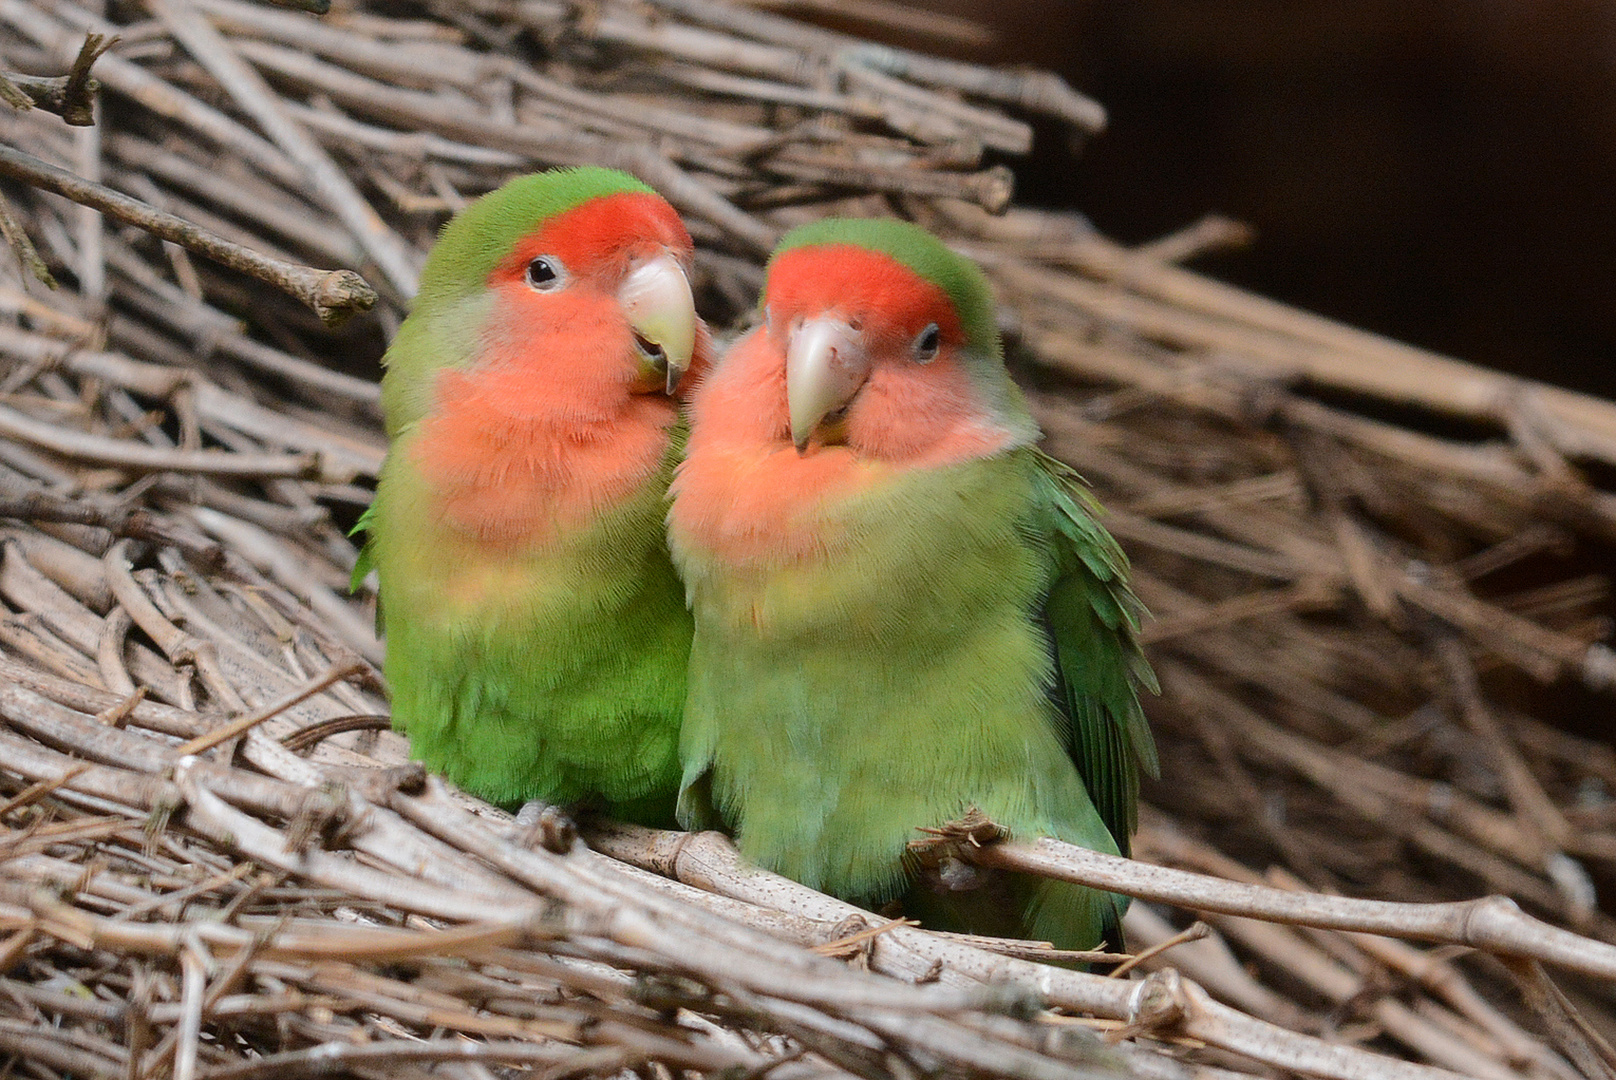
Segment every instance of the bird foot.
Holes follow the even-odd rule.
[[[518,812],[511,838],[513,843],[528,849],[539,848],[554,854],[567,854],[577,840],[578,830],[572,815],[560,807],[538,800],[533,800],[524,804]]]
[[[947,893],[978,890],[996,878],[995,872],[975,866],[960,854],[961,848],[980,848],[1007,838],[1010,832],[994,822],[973,805],[960,818],[935,827],[921,827],[917,830],[927,835],[909,842],[908,849],[919,866],[922,877],[934,891]]]
[[[909,842],[909,849],[923,859],[929,853],[960,845],[981,847],[1010,838],[1009,830],[997,824],[974,805],[959,818],[936,827],[926,826],[917,827],[926,836]]]

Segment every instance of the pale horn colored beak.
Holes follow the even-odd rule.
[[[844,320],[825,316],[805,321],[792,332],[787,348],[786,373],[788,408],[792,439],[799,454],[805,452],[808,442],[826,416],[842,408],[851,401],[869,375],[870,359],[858,333]]]
[[[636,265],[625,278],[618,292],[618,299],[627,320],[635,332],[642,357],[642,372],[650,386],[660,385],[671,395],[690,366],[696,338],[696,317],[691,287],[682,265],[671,253],[665,253]]]

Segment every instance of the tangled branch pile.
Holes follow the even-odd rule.
[[[693,0],[513,0],[343,7],[323,19],[226,0],[149,0],[101,13],[63,1],[0,0],[0,63],[33,110],[0,109],[5,176],[31,156],[139,200],[116,222],[21,184],[4,189],[6,239],[40,261],[0,265],[0,969],[0,1044],[13,1074],[127,1077],[451,1076],[718,1073],[741,1077],[1084,1076],[1613,1077],[1616,1018],[1616,753],[1611,747],[1610,554],[1616,535],[1616,406],[1466,367],[1238,293],[1174,265],[1229,235],[1216,221],[1140,249],[1121,250],[1071,215],[1010,208],[1010,175],[986,157],[1026,152],[1034,113],[1092,133],[1100,109],[1050,76],[982,69],[847,39],[757,8]],[[1145,634],[1165,692],[1149,706],[1164,758],[1136,850],[1142,859],[1224,878],[1177,891],[1137,866],[1099,867],[1018,842],[960,854],[1104,879],[1162,902],[1134,904],[1127,928],[1136,947],[1176,942],[1117,979],[1043,966],[1038,945],[946,937],[894,924],[740,866],[716,839],[599,828],[573,849],[549,820],[523,824],[423,780],[385,724],[370,610],[344,591],[354,552],[343,531],[366,500],[383,451],[373,367],[443,216],[517,170],[584,161],[624,166],[665,191],[698,236],[701,307],[718,324],[744,321],[775,235],[824,212],[906,214],[941,232],[987,266],[1049,446],[1095,482],[1155,617]],[[321,323],[365,306],[357,290],[317,313],[247,273],[308,299],[331,277],[303,264],[361,271],[380,297],[338,333]],[[1316,895],[1298,907],[1277,889],[1429,903],[1503,894],[1557,929],[1481,908],[1366,908]],[[48,111],[82,95],[85,33],[120,37],[92,68],[103,89],[94,126],[70,128]],[[156,227],[164,212],[249,255],[225,268],[121,221]],[[1365,930],[1450,944],[1421,949]],[[1198,912],[1211,932],[1177,933]]]

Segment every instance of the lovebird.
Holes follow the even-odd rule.
[[[710,340],[694,309],[690,283],[693,242],[674,209],[654,191],[626,174],[602,168],[573,168],[522,176],[468,205],[446,225],[424,266],[419,294],[384,358],[383,403],[389,446],[372,506],[361,523],[369,537],[356,579],[375,566],[394,722],[408,737],[412,756],[470,792],[504,805],[539,799],[649,824],[670,824],[679,778],[677,742],[692,626],[664,539],[667,488],[682,434],[674,391],[687,367],[705,362]]]
[[[900,898],[905,912],[936,928],[1046,940],[1073,950],[1119,940],[1125,899],[1081,887],[943,862],[927,870],[906,849],[910,841],[977,808],[1017,838],[1054,837],[1107,853],[1126,852],[1135,823],[1139,770],[1155,773],[1158,759],[1137,695],[1155,683],[1137,642],[1139,607],[1125,581],[1127,562],[1075,475],[1034,448],[1041,434],[1004,365],[989,286],[980,270],[918,226],[895,220],[826,219],[788,232],[768,263],[760,326],[734,344],[694,395],[686,457],[673,478],[668,538],[695,620],[681,752],[684,768],[678,813],[685,826],[728,828],[743,856],[797,881],[873,909]]]

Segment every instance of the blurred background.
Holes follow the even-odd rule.
[[[1111,127],[1079,149],[1047,130],[1032,161],[1015,161],[1021,202],[1081,209],[1106,233],[1127,243],[1149,240],[1214,212],[1251,224],[1257,235],[1248,250],[1200,259],[1196,268],[1284,301],[1451,355],[1608,397],[1616,397],[1616,52],[1616,4],[1579,0],[1031,0],[914,0],[909,5],[934,17],[935,39],[908,42],[963,57],[1052,68],[1108,107]],[[875,33],[861,0],[811,0],[779,6],[860,33]]]

